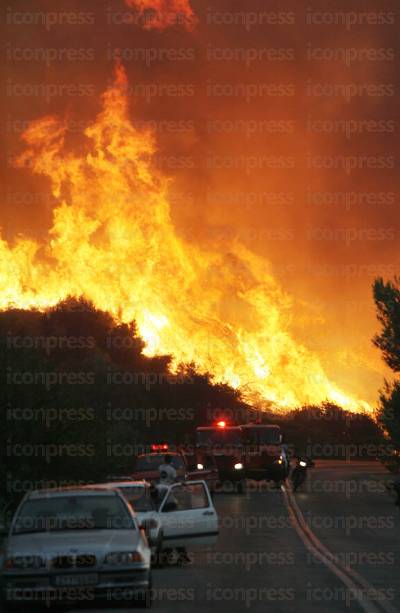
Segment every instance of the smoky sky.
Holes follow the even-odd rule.
[[[3,159],[1,175],[1,235],[11,242],[20,234],[41,238],[50,227],[53,202],[46,180],[12,167],[14,157],[22,151],[21,133],[28,121],[52,114],[63,115],[69,123],[68,144],[80,148],[82,127],[99,112],[99,97],[111,79],[116,55],[120,57],[129,77],[132,120],[141,126],[155,128],[159,147],[154,164],[173,179],[170,197],[174,222],[179,232],[190,241],[221,246],[237,239],[268,259],[282,287],[299,303],[309,303],[309,318],[298,320],[294,306],[291,325],[299,338],[322,354],[329,372],[329,354],[342,355],[341,381],[359,391],[365,386],[376,389],[381,384],[383,368],[370,340],[377,328],[370,286],[377,275],[389,277],[399,271],[398,144],[398,36],[399,16],[396,2],[321,2],[249,0],[245,2],[192,0],[191,5],[199,21],[193,32],[177,23],[161,32],[143,28],[123,0],[81,0],[37,1],[17,0],[3,4],[2,28],[4,81],[1,100]]]

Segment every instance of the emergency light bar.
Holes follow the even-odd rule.
[[[151,450],[154,451],[168,451],[169,447],[168,444],[152,444],[151,446]]]

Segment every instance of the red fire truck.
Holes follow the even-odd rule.
[[[221,481],[230,481],[238,484],[237,490],[241,492],[244,488],[246,478],[256,480],[271,480],[278,484],[287,478],[289,467],[289,463],[283,443],[280,427],[276,425],[256,424],[250,423],[237,426],[228,425],[224,420],[212,426],[205,426],[196,428],[196,446],[203,449],[207,449],[214,455],[219,471]]]

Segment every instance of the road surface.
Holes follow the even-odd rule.
[[[246,495],[220,494],[214,498],[220,518],[220,534],[217,545],[209,551],[193,554],[190,563],[184,567],[171,566],[154,570],[154,597],[153,610],[160,613],[199,612],[255,613],[264,612],[335,613],[365,611],[369,613],[393,613],[400,610],[400,513],[383,487],[383,482],[390,477],[378,462],[353,462],[319,461],[309,475],[309,480],[302,490],[293,495],[288,488],[279,491],[267,485],[249,482]],[[108,611],[124,611],[122,606]],[[99,611],[98,607],[86,611]]]

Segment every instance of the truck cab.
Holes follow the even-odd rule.
[[[197,449],[210,454],[214,457],[219,473],[219,478],[221,482],[228,482],[236,484],[239,492],[243,492],[245,479],[245,466],[243,452],[243,436],[241,427],[229,425],[224,421],[221,421],[212,426],[201,426],[196,429],[196,445]]]
[[[243,434],[243,440],[245,452],[246,464],[246,474],[247,478],[257,480],[271,480],[278,483],[285,480],[288,474],[289,468],[289,462],[279,425],[267,424],[254,424],[250,423],[241,426]]]

